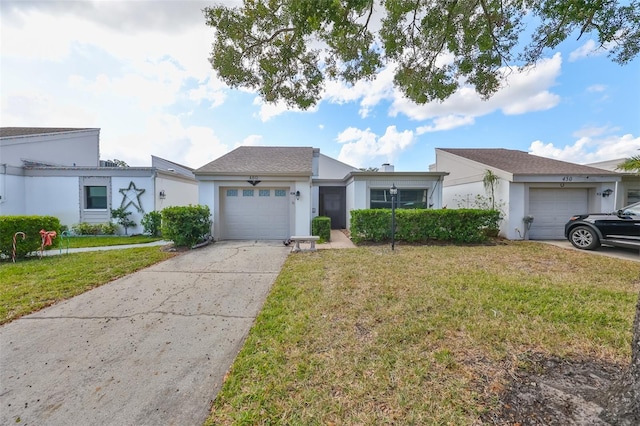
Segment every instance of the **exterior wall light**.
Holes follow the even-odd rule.
[[[166,198],[166,194],[164,190],[161,190],[159,193],[159,197],[160,199],[164,199]]]
[[[602,194],[603,197],[609,197],[613,192],[613,190],[609,189],[607,189],[603,191]]]
[[[296,200],[299,200],[300,198],[300,196],[301,194],[299,190],[297,192],[296,190],[295,197],[296,195]]]

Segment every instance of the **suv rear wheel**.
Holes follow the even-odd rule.
[[[571,230],[569,234],[569,239],[573,245],[575,247],[579,249],[590,250],[600,247],[600,242],[598,237],[594,230],[586,226],[578,226]]]

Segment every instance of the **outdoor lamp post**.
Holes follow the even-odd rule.
[[[392,250],[394,250],[395,244],[395,227],[396,229],[395,220],[395,213],[396,199],[398,190],[394,183],[390,189],[391,201],[392,214],[391,235],[391,246]]]

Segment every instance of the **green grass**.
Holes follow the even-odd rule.
[[[32,258],[14,263],[6,262],[0,263],[0,325],[14,319],[76,295],[113,280],[171,257],[173,254],[164,252],[157,247],[144,247],[139,248],[46,256],[41,259]]]
[[[505,245],[486,247],[398,247],[392,253],[387,246],[302,253],[289,257],[215,401],[207,424],[288,425],[369,424],[479,424],[482,413],[492,409],[512,370],[525,364],[533,352],[576,359],[588,357],[615,363],[628,362],[634,309],[640,287],[638,263],[566,250],[542,244],[513,242]]]
[[[80,248],[91,247],[112,246],[134,244],[140,244],[153,242],[163,239],[158,237],[151,237],[143,235],[138,235],[134,236],[73,236],[68,238],[68,248]],[[61,247],[64,251],[67,247],[67,237],[57,236],[51,249],[51,250],[55,250]]]

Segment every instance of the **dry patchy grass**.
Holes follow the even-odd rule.
[[[616,363],[628,361],[634,306],[640,287],[638,263],[588,255],[541,244],[512,242],[506,245],[489,247],[397,247],[394,253],[387,247],[375,246],[346,250],[329,250],[290,256],[213,406],[208,424],[476,424],[497,405],[497,398],[514,369],[527,367],[528,354],[538,353],[567,358],[589,358]]]

